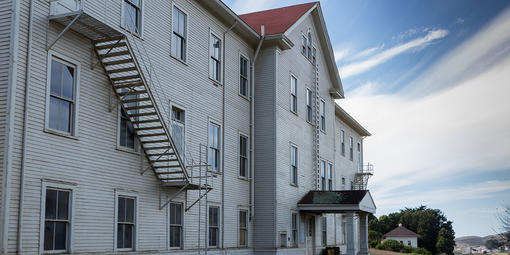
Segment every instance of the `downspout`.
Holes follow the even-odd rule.
[[[9,69],[7,89],[8,96],[7,97],[7,111],[4,150],[2,172],[3,170],[2,181],[2,206],[0,214],[0,229],[1,233],[0,246],[0,254],[7,254],[8,246],[9,209],[10,189],[12,165],[12,159],[13,141],[16,94],[17,70],[18,41],[20,1],[12,0],[11,13],[10,45],[9,54]]]
[[[225,48],[226,44],[226,34],[230,32],[237,25],[238,21],[236,19],[227,31],[223,32],[223,44],[222,53],[223,57],[222,74],[222,84],[223,82],[222,91],[222,132],[222,149],[221,158],[222,172],[221,179],[222,177],[221,192],[221,248],[224,248],[224,230],[225,208],[224,204],[225,196],[225,175],[224,171],[225,147],[225,104],[226,100],[225,95],[225,88],[226,84],[225,79],[225,56],[226,52]]]
[[[28,127],[27,129],[29,114],[29,95],[30,87],[31,69],[30,69],[32,54],[32,39],[33,17],[33,8],[34,0],[31,0],[29,7],[29,17],[27,45],[26,69],[25,82],[25,91],[24,114],[23,129],[22,152],[21,166],[20,181],[20,196],[18,218],[18,246],[17,248],[18,254],[22,254],[22,234],[24,202],[24,192],[25,174],[26,168],[27,148],[26,150],[28,131]]]
[[[254,155],[254,139],[255,133],[254,127],[255,129],[254,122],[254,105],[255,97],[254,95],[255,91],[254,86],[255,88],[255,66],[256,60],[260,52],[261,47],[264,40],[265,34],[265,29],[263,24],[261,27],[261,37],[257,47],[252,61],[250,67],[251,71],[250,78],[251,83],[250,90],[250,151],[250,167],[251,171],[250,188],[250,215],[251,213],[250,221],[254,220],[255,213],[254,209],[255,177],[254,169],[255,163],[254,165],[255,160]]]

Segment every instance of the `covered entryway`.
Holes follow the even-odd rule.
[[[311,191],[304,196],[298,203],[299,210],[304,213],[315,213],[319,214],[328,213],[341,213],[346,215],[346,233],[347,255],[355,255],[354,228],[354,220],[353,220],[355,213],[359,218],[359,251],[357,255],[369,255],[368,242],[368,215],[376,212],[376,207],[369,190],[343,190],[341,191]]]

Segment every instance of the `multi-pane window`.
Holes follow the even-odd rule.
[[[297,176],[298,158],[298,148],[294,146],[291,145],[290,149],[291,149],[290,161],[291,167],[291,184],[296,185],[297,185]]]
[[[312,36],[310,32],[308,32],[307,49],[307,57],[310,61],[312,58]]]
[[[209,168],[210,170],[219,171],[220,169],[220,126],[213,123],[209,123],[208,145],[209,149],[208,152],[208,160]]]
[[[291,232],[292,242],[294,246],[298,246],[298,217],[297,213],[292,213],[291,217]]]
[[[245,57],[241,56],[240,59],[240,77],[239,92],[242,96],[247,97],[248,97],[249,93],[248,74],[248,61]]]
[[[341,180],[342,185],[345,185],[345,177],[342,177]]]
[[[293,76],[291,76],[291,82],[290,86],[291,92],[291,103],[290,110],[295,113],[297,113],[297,78]]]
[[[311,90],[307,88],[306,91],[306,103],[307,113],[306,118],[308,122],[312,122],[313,120],[313,94]]]
[[[117,224],[117,249],[133,249],[135,241],[135,233],[136,221],[135,217],[136,213],[135,208],[136,199],[132,197],[119,196],[118,199]]]
[[[71,191],[67,190],[53,189],[47,188],[45,196],[46,197],[45,204],[44,246],[44,251],[63,251],[68,250],[68,246],[70,234],[70,209]]]
[[[325,246],[327,245],[327,219],[326,217],[322,217],[321,220],[321,225],[322,241],[322,245]]]
[[[341,151],[341,155],[344,156],[345,156],[345,132],[342,130],[341,129],[340,135]]]
[[[349,147],[350,145],[349,150],[349,157],[352,162],[353,160],[353,139],[354,138],[350,137],[349,144],[350,142]]]
[[[184,110],[174,106],[172,108],[172,116],[171,131],[173,140],[175,144],[176,148],[182,159],[186,158],[185,157],[185,119],[186,115]]]
[[[218,247],[219,243],[219,207],[209,207],[209,211],[208,214],[209,218],[208,231],[208,245],[212,247]]]
[[[143,0],[124,0],[123,12],[123,24],[124,28],[134,33],[140,34],[141,30],[142,15],[141,14],[141,1]]]
[[[62,131],[73,135],[73,124],[75,117],[75,97],[76,75],[76,67],[64,63],[53,59],[51,62],[50,95],[49,119],[48,124],[49,128],[52,129]]]
[[[327,167],[327,171],[326,176],[328,184],[328,190],[333,190],[333,177],[332,179],[333,171],[333,165],[329,163],[328,163]]]
[[[119,145],[123,147],[131,149],[136,150],[136,136],[134,128],[127,113],[124,108],[120,107],[120,119],[119,126],[120,124],[119,131]],[[125,100],[136,99],[138,95],[126,95],[123,99]],[[127,103],[126,107],[133,107],[137,106],[137,102]],[[122,90],[122,92],[128,92],[127,88],[126,90]]]
[[[172,55],[180,60],[185,61],[186,59],[186,47],[187,41],[186,43],[187,23],[187,15],[183,11],[178,8],[174,6],[173,13],[173,23],[172,46]]]
[[[302,54],[306,56],[306,50],[307,38],[303,35],[301,39],[302,46],[301,50]]]
[[[210,77],[218,82],[221,82],[221,40],[216,36],[212,34],[210,36],[210,64],[209,62],[210,68]]]
[[[248,177],[248,139],[245,135],[240,135],[239,142],[239,175],[242,177]]]
[[[248,234],[247,222],[248,220],[248,214],[246,210],[239,210],[239,246],[247,246]]]
[[[321,161],[320,169],[321,181],[321,190],[323,190],[323,191],[327,190],[326,173],[326,161]]]
[[[312,52],[312,58],[311,60],[313,64],[316,64],[316,49],[317,48],[313,47]]]
[[[323,100],[321,100],[320,105],[320,126],[321,130],[325,132],[326,131],[326,127],[325,110],[325,101]]]
[[[183,234],[183,209],[182,204],[178,203],[171,203],[169,204],[170,216],[170,240],[169,240],[171,249],[172,248],[181,248],[183,239],[182,240]]]
[[[361,154],[362,156],[361,151],[361,144],[359,141],[357,144],[357,156],[358,170],[361,171],[362,169],[362,159]]]

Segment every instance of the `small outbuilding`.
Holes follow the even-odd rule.
[[[391,231],[387,233],[383,236],[383,240],[394,240],[398,241],[406,246],[417,247],[417,239],[421,236],[401,225],[400,223],[399,226]]]

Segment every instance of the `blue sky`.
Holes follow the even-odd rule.
[[[364,1],[325,0],[321,3],[347,99],[337,101],[366,127],[373,135],[365,140],[365,160],[374,163],[376,172],[369,185],[378,207],[378,215],[386,214],[402,208],[423,205],[441,209],[453,223],[457,236],[494,234],[498,227],[496,214],[504,203],[510,202],[510,0],[479,1],[475,0],[431,0],[427,1],[409,0]],[[300,3],[308,1],[276,0],[226,0],[226,4],[239,14]]]

